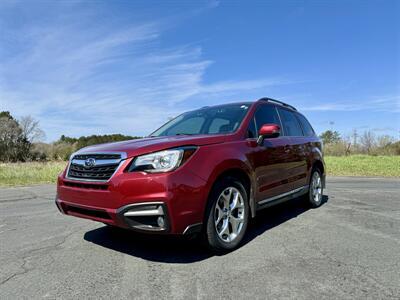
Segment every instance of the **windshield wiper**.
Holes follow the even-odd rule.
[[[174,135],[193,135],[195,134],[187,133],[177,133]]]

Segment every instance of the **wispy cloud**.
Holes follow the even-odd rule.
[[[378,127],[370,129],[375,132],[381,133],[381,132],[385,133],[390,132],[398,132],[396,133],[400,132],[399,128],[393,127]]]
[[[44,23],[31,22],[22,27],[15,27],[12,22],[2,21],[4,35],[0,38],[0,42],[3,46],[0,52],[0,110],[6,109],[19,116],[30,114],[40,119],[43,127],[50,139],[55,139],[61,134],[76,135],[117,132],[142,135],[149,132],[168,118],[177,114],[183,109],[201,106],[196,99],[208,95],[221,96],[241,91],[261,89],[286,83],[279,79],[230,80],[204,84],[205,71],[214,63],[210,60],[205,59],[199,46],[180,45],[167,47],[162,45],[161,37],[170,25],[162,21],[143,21],[132,24],[115,24],[111,22],[90,23],[99,16],[95,14],[82,12],[78,15],[73,11],[63,11],[62,18],[54,18]]]
[[[312,105],[303,105],[302,110],[307,111],[356,111],[373,110],[377,112],[400,112],[400,96],[383,96],[381,97],[369,97],[365,99],[356,99],[344,101],[328,102],[321,101],[320,104]]]

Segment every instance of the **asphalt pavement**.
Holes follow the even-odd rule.
[[[130,231],[112,229],[92,221],[61,215],[54,205],[55,185],[47,185],[13,188],[0,188],[0,299],[101,299],[154,299],[158,298],[191,299],[400,299],[400,179],[331,177],[327,179],[325,202],[319,209],[307,209],[300,201],[296,200],[265,210],[251,223],[244,246],[226,255],[217,256],[202,248],[197,241],[182,238],[141,235]]]

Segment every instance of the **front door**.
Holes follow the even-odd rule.
[[[270,199],[290,191],[292,186],[288,179],[288,172],[293,166],[293,154],[290,137],[281,136],[276,138],[265,139],[262,145],[257,145],[253,143],[254,147],[248,158],[254,170],[256,179],[256,202],[266,203]],[[262,125],[272,123],[281,126],[280,120],[275,106],[271,104],[260,104],[256,111],[253,120],[254,124],[249,124],[254,127],[253,139],[257,137],[258,132]]]

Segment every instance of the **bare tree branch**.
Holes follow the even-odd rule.
[[[32,117],[28,115],[23,117],[19,120],[19,124],[22,131],[22,135],[31,143],[43,141],[45,139],[45,135],[44,131],[40,129],[39,125],[39,121],[36,120]]]

